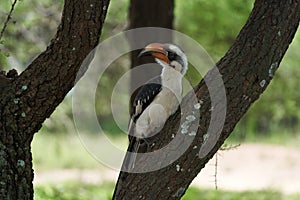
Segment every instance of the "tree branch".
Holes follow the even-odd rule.
[[[32,157],[30,147],[34,133],[38,131],[44,121],[55,109],[74,85],[76,80],[84,73],[84,69],[80,68],[87,55],[98,45],[99,39],[109,3],[109,0],[65,0],[65,2],[62,19],[55,38],[51,42],[47,49],[36,58],[19,76],[15,73],[8,73],[5,78],[1,72],[0,79],[6,85],[0,88],[1,91],[0,100],[0,166],[1,170],[0,177],[1,182],[0,187],[0,199],[33,199],[33,182]]]
[[[61,23],[58,29],[55,37],[45,51],[38,56],[18,77],[13,80],[7,91],[11,96],[6,96],[7,103],[3,102],[4,105],[7,104],[7,113],[16,112],[14,118],[11,124],[15,123],[22,127],[21,136],[26,137],[39,130],[44,120],[54,111],[56,107],[63,99],[73,86],[77,75],[83,61],[90,52],[98,45],[99,39],[109,3],[109,0],[89,0],[85,1],[77,0],[66,0],[64,7]],[[13,99],[18,99],[18,104],[13,103]],[[79,74],[83,74],[82,70]],[[17,123],[15,120],[18,118]]]
[[[2,38],[8,24],[10,19],[11,19],[12,14],[14,10],[15,6],[17,2],[17,0],[14,0],[13,4],[12,2],[11,8],[9,14],[8,14],[5,22],[4,23],[0,33],[0,42]]]
[[[195,92],[198,98],[202,103],[200,111],[200,119],[199,124],[192,124],[198,127],[198,131],[192,143],[183,155],[173,163],[164,168],[153,172],[143,173],[134,173],[120,172],[117,186],[115,190],[114,199],[180,199],[192,181],[198,174],[205,165],[213,156],[221,146],[232,131],[239,120],[246,112],[252,103],[258,99],[272,79],[286,51],[294,36],[299,24],[300,14],[300,1],[296,0],[285,2],[278,0],[256,0],[252,11],[248,20],[232,46],[226,54],[195,88]],[[218,104],[221,99],[212,105],[208,88],[205,82],[216,79],[216,71],[220,71],[226,91],[227,105]],[[173,134],[182,134],[177,129],[180,119],[180,112],[178,112],[170,118],[163,129],[159,134],[160,139],[155,142],[155,148],[160,149],[168,143]],[[205,135],[210,123],[212,116],[212,110],[218,112],[227,109],[224,127],[220,130],[216,130],[210,135]],[[206,144],[204,141],[208,138],[216,138],[216,143],[211,143],[207,153],[199,157],[199,149]],[[190,107],[194,105],[189,96],[183,98],[182,107]],[[213,88],[214,92],[222,89],[219,85]],[[189,140],[190,136],[188,134],[184,136],[183,140]],[[147,162],[139,164],[141,168],[147,166]],[[185,110],[182,110],[184,116],[186,115]],[[212,120],[219,120],[218,116]]]

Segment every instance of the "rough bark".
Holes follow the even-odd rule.
[[[199,156],[199,149],[203,144],[204,136],[209,125],[212,109],[219,111],[223,110],[222,105],[211,105],[211,103],[207,86],[203,80],[195,87],[195,92],[199,100],[201,100],[200,119],[199,123],[193,125],[198,126],[198,130],[194,140],[188,149],[178,160],[166,167],[156,171],[145,173],[134,173],[120,172],[119,181],[114,194],[114,199],[180,199],[184,194],[189,185],[205,165],[214,155],[230,134],[241,117],[245,114],[252,103],[259,98],[270,82],[296,32],[299,24],[300,14],[300,0],[285,1],[277,0],[256,0],[252,11],[245,25],[242,29],[235,42],[226,54],[204,78],[206,80],[215,79],[217,68],[221,74],[226,91],[227,105],[225,105],[227,110],[225,123],[223,129],[214,131],[216,136],[219,130],[221,134],[218,139],[217,143],[213,144],[208,154],[201,158]],[[177,129],[180,117],[180,112],[178,112],[170,118],[163,129],[159,134],[159,140],[155,141],[155,148],[159,149],[168,143],[173,134],[178,134]],[[183,106],[192,106],[194,102],[192,103],[188,96],[183,99]],[[140,163],[140,167],[147,167],[147,162]],[[184,141],[190,136],[186,135]],[[214,90],[218,91],[218,85]],[[183,117],[186,114],[183,109]]]
[[[55,37],[45,51],[38,56],[19,76],[12,71],[6,75],[0,75],[1,84],[0,104],[0,199],[33,199],[33,187],[32,183],[33,179],[32,160],[30,146],[34,133],[40,129],[44,121],[55,109],[75,84],[75,79],[82,63],[86,56],[97,46],[108,6],[110,0],[66,0],[64,7],[61,23],[58,29]]]

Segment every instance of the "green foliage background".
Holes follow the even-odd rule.
[[[246,115],[239,123],[231,137],[242,139],[248,137],[253,138],[264,135],[267,136],[271,134],[280,134],[283,132],[288,132],[292,134],[296,134],[299,128],[300,110],[299,112],[300,101],[300,97],[297,91],[300,83],[300,70],[299,66],[300,56],[299,52],[300,44],[299,30],[294,40],[283,60],[273,80],[268,88],[262,96],[260,100],[255,103]],[[226,52],[234,41],[241,28],[246,21],[252,9],[254,1],[250,0],[226,0],[222,1],[210,0],[195,0],[191,1],[176,1],[176,28],[180,31],[196,39],[209,53],[217,62]]]
[[[233,136],[238,139],[251,138],[257,138],[257,136],[267,136],[271,134],[281,134],[285,132],[296,134],[299,128],[300,114],[299,106],[300,102],[300,94],[297,89],[300,84],[300,69],[298,65],[300,61],[300,36],[298,32],[274,79],[262,97],[250,110],[238,125]],[[254,0],[225,0],[221,1],[213,0],[195,0],[185,1],[175,0],[175,29],[188,35],[196,40],[205,48],[215,61],[218,61],[232,44],[251,11]],[[11,68],[17,68],[20,73],[40,52],[44,50],[54,35],[60,20],[63,1],[59,0],[30,0],[26,1],[18,1],[17,5],[5,35],[0,44],[0,68],[7,70]],[[116,126],[111,115],[110,98],[113,87],[119,77],[129,69],[128,57],[126,55],[114,62],[101,79],[98,87],[101,92],[97,93],[97,108],[99,120],[110,134],[119,134],[120,130]],[[128,0],[111,1],[102,37],[104,39],[127,28],[127,13],[129,4]],[[72,114],[70,93],[49,120],[45,121],[44,130],[54,132],[68,132],[72,130]],[[11,1],[3,1],[0,8],[0,21],[4,22],[11,5]],[[129,101],[125,97],[119,101]],[[195,83],[200,80],[190,80]]]

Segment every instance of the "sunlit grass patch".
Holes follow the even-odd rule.
[[[92,184],[88,184],[73,182],[65,182],[65,183],[49,185],[36,186],[35,188],[34,199],[37,200],[94,200],[111,200],[115,183],[105,183],[97,185]],[[192,187],[187,190],[186,194],[181,198],[184,200],[300,200],[300,194],[286,195],[283,194],[278,191],[272,190],[245,191],[227,191],[210,189],[204,189],[204,190]]]

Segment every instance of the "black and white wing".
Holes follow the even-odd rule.
[[[131,109],[130,112],[130,121],[128,130],[129,134],[129,140],[131,140],[131,136],[135,135],[134,134],[134,130],[135,124],[137,120],[141,115],[143,112],[150,104],[161,90],[162,88],[160,81],[160,77],[157,77],[145,85],[142,86],[138,91],[132,103]]]
[[[138,90],[136,95],[134,94],[135,96],[132,102],[132,106],[130,108],[130,114],[131,118],[130,120],[128,132],[129,134],[129,141],[130,143],[128,149],[129,152],[133,152],[138,153],[139,149],[141,151],[140,146],[143,141],[144,140],[134,137],[135,125],[136,122],[143,112],[151,103],[157,95],[161,90],[162,88],[161,82],[161,78],[160,76],[153,79],[152,79],[147,83],[141,87],[136,90]],[[133,169],[137,154],[131,154],[131,156],[130,157],[127,153],[124,162],[126,169]]]
[[[138,91],[134,98],[132,102],[132,106],[130,106],[130,117],[131,117],[128,130],[129,132],[129,138],[131,141],[131,136],[135,135],[134,134],[134,130],[135,124],[137,120],[143,112],[151,103],[159,92],[160,92],[162,88],[161,81],[161,77],[159,76],[157,77],[152,79],[144,85],[137,89]]]
[[[159,92],[160,92],[162,88],[161,82],[161,78],[160,76],[150,80],[149,82],[144,85],[139,89],[138,88],[138,92],[134,98],[131,108],[130,115],[133,122],[137,122],[136,121],[142,113],[150,104],[154,99]]]

